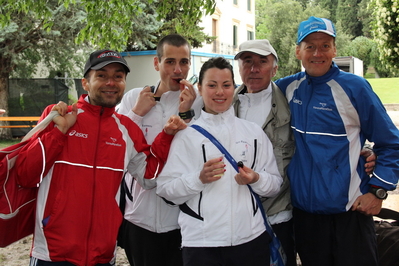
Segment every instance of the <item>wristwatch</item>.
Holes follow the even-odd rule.
[[[387,198],[388,194],[386,190],[382,188],[378,187],[371,186],[369,190],[369,192],[376,196],[379,199],[385,200]]]
[[[183,120],[190,119],[195,116],[195,113],[193,109],[188,110],[190,111],[183,112],[179,112],[179,115]]]

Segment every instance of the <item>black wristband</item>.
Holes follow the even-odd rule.
[[[193,109],[188,110],[190,111],[184,112],[179,112],[179,116],[184,120],[193,118],[195,115],[195,113]]]

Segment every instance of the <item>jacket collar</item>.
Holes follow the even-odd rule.
[[[284,95],[281,91],[279,87],[273,82],[271,82],[272,95],[271,104],[272,104],[270,114],[266,117],[262,127],[264,130],[273,118],[276,127],[280,127],[290,121],[291,114],[289,108],[286,97]],[[240,106],[240,102],[237,94],[242,94],[247,93],[247,88],[243,83],[236,91],[234,97],[234,108],[235,114],[237,114]]]
[[[110,108],[106,107],[99,106],[90,104],[89,102],[88,95],[86,94],[82,94],[78,101],[78,108],[91,113],[94,115],[101,115],[104,117],[109,117],[115,113],[115,107]],[[81,110],[78,111],[81,112]]]
[[[334,61],[332,64],[328,72],[322,76],[316,77],[309,76],[306,71],[305,71],[307,79],[316,84],[323,83],[327,83],[325,82],[332,79],[341,71]]]
[[[205,112],[204,110],[201,110],[201,114],[200,119],[202,119],[205,123],[206,124],[211,127],[215,126],[216,127],[222,124],[233,125],[235,117],[234,112],[233,106],[229,106],[231,107],[226,111],[222,113],[217,114],[217,115]]]

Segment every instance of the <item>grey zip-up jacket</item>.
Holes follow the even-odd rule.
[[[273,150],[280,174],[283,178],[283,182],[279,194],[272,198],[263,199],[263,205],[268,216],[271,216],[283,211],[292,210],[290,195],[290,187],[286,172],[288,166],[295,150],[295,146],[294,137],[290,125],[290,119],[291,113],[286,98],[277,85],[273,82],[271,83],[272,93],[272,105],[270,113],[265,119],[262,128],[270,140],[273,146]],[[234,97],[234,104],[235,114],[240,117],[239,111],[240,103],[238,95],[241,94],[247,93],[247,89],[245,85],[242,85],[236,89]]]

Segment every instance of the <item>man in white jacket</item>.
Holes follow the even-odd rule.
[[[161,131],[166,119],[172,114],[179,115],[187,122],[199,116],[202,105],[202,101],[191,83],[186,80],[191,64],[191,47],[187,40],[178,34],[171,34],[163,38],[157,45],[157,54],[154,58],[154,68],[160,73],[160,80],[155,86],[132,89],[124,95],[118,112],[128,116],[141,128],[148,143],[152,143],[156,135]],[[131,265],[142,266],[154,266],[163,265],[177,266],[182,265],[181,244],[181,235],[177,219],[179,211],[178,207],[168,205],[161,197],[157,196],[154,189],[146,190],[145,184],[140,184],[131,176],[127,173],[126,184],[133,199],[126,198],[124,221],[121,232],[126,240],[121,244],[125,250],[128,259]]]

